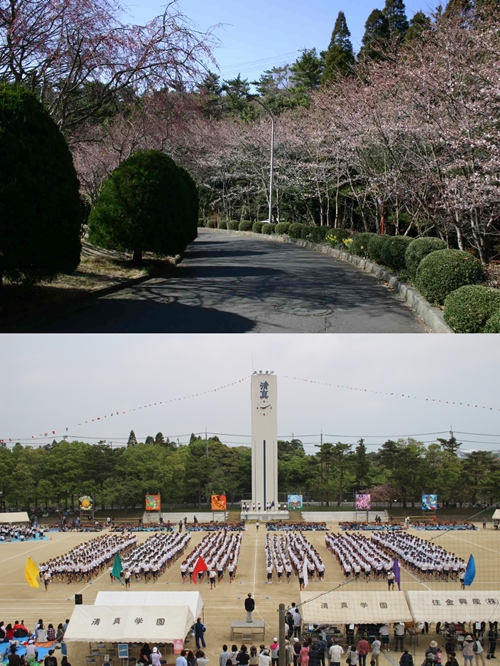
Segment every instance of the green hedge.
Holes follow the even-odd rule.
[[[311,225],[302,225],[301,233],[300,237],[302,240],[313,241],[313,230],[315,227]]]
[[[480,285],[467,285],[459,288],[448,295],[444,302],[445,309],[444,314],[445,320],[454,331],[458,333],[478,333],[483,331],[487,321],[498,309],[500,312],[500,291]]]
[[[350,252],[359,256],[365,257],[369,256],[367,250],[369,241],[375,234],[368,232],[364,232],[354,237],[349,249]]]
[[[275,233],[278,234],[282,235],[287,234],[290,226],[290,223],[286,222],[281,222],[277,224],[276,223]]]
[[[446,242],[441,239],[433,237],[428,238],[421,238],[413,239],[407,248],[405,256],[406,267],[413,278],[416,274],[420,261],[431,252],[447,248]]]
[[[261,233],[262,231],[263,222],[259,221],[257,221],[253,223],[252,227],[252,231],[255,233]]]
[[[300,239],[303,226],[305,226],[299,223],[291,223],[288,230],[288,233],[290,237],[296,239]]]
[[[478,259],[463,251],[451,249],[444,249],[429,253],[420,263],[417,270],[415,283],[420,292],[432,303],[442,304],[448,294],[467,284],[474,284],[480,282],[484,277],[482,265]]]
[[[331,228],[324,226],[316,226],[312,227],[311,234],[313,243],[322,243],[325,239],[326,235],[331,232]]]
[[[498,309],[488,320],[483,330],[484,333],[500,333],[500,309]]]
[[[392,238],[392,236],[386,235],[375,234],[369,239],[367,248],[368,256],[372,261],[379,264],[383,263],[382,256],[382,250],[386,243],[388,243]]]
[[[227,229],[227,221],[223,220],[218,220],[217,223],[217,228],[220,229]]]
[[[382,262],[391,269],[398,270],[406,268],[405,255],[407,249],[412,240],[413,239],[403,236],[392,236],[388,241],[383,244],[380,251]]]
[[[246,220],[242,220],[239,224],[239,231],[251,231],[253,227],[253,223],[250,221]]]
[[[261,233],[264,234],[271,235],[274,233],[275,225],[272,223],[266,222],[262,224]]]
[[[227,224],[227,228],[230,230],[238,230],[239,228],[239,223],[240,222],[231,220]]]

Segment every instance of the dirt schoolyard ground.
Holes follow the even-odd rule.
[[[264,551],[266,529],[263,523],[257,531],[255,523],[248,523],[243,536],[238,567],[234,583],[230,584],[226,573],[223,581],[210,591],[207,581],[195,586],[191,581],[182,585],[180,574],[181,557],[154,583],[132,582],[131,590],[185,591],[196,590],[201,592],[204,604],[204,623],[206,627],[206,654],[211,666],[218,666],[218,658],[223,642],[231,646],[231,621],[245,619],[244,600],[249,592],[254,596],[256,604],[254,619],[266,621],[265,644],[269,646],[274,636],[278,636],[278,605],[283,602],[287,607],[300,600],[298,579],[293,575],[291,583],[267,584]],[[78,544],[96,537],[98,533],[48,532],[51,540],[7,543],[0,543],[0,619],[7,623],[21,618],[31,631],[40,617],[46,625],[51,622],[55,626],[71,616],[75,603],[75,593],[83,594],[83,604],[93,604],[99,590],[124,590],[117,581],[111,584],[107,566],[103,573],[88,583],[74,583],[52,582],[46,592],[42,584],[37,590],[28,586],[24,574],[24,568],[29,555],[37,564],[65,552]],[[489,521],[488,528],[475,531],[408,531],[420,537],[434,540],[438,544],[466,560],[473,553],[476,565],[476,577],[470,590],[500,590],[500,531],[494,531]],[[325,545],[325,532],[307,531],[303,534],[318,551],[326,567],[324,582],[310,581],[306,591],[325,591],[333,589],[344,580],[342,570]],[[401,590],[460,589],[459,582],[420,581],[402,566],[401,573]],[[73,666],[84,666],[89,652],[88,644],[68,643],[68,658]],[[387,590],[386,580],[373,581],[357,580],[347,585],[346,590]],[[425,649],[433,638],[434,624],[429,635],[419,636],[414,664],[418,666],[422,663]],[[400,654],[392,650],[381,657],[380,666],[392,666],[399,663]],[[193,532],[186,554],[206,536],[207,532]],[[145,541],[151,533],[138,533],[138,543]],[[167,663],[171,666],[175,663],[174,654],[167,653]],[[445,637],[439,635],[436,640],[443,646]],[[335,532],[339,531],[335,524],[327,524]],[[60,651],[56,650],[56,655],[60,663]],[[463,659],[459,653],[458,659],[461,666]],[[195,646],[192,639],[187,647]]]

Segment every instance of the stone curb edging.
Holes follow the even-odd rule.
[[[401,297],[412,310],[429,328],[432,333],[454,333],[445,322],[441,310],[431,305],[419,292],[399,280],[398,276],[379,265],[366,259],[326,245],[299,239],[293,239],[287,236],[260,234],[254,232],[207,228],[203,227],[203,231],[215,232],[217,231],[232,234],[244,235],[249,237],[296,245],[334,258],[351,264],[363,271],[372,275],[378,279],[387,282],[388,286]]]

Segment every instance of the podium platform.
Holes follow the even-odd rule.
[[[231,624],[231,640],[233,640],[236,634],[241,635],[243,639],[251,640],[260,637],[263,641],[265,637],[265,622],[262,620],[257,620],[250,622],[248,622],[244,621],[233,621]]]
[[[271,510],[267,511],[241,511],[240,516],[241,520],[257,521],[258,520],[262,522],[274,521],[287,520],[289,517],[289,512],[285,510]]]

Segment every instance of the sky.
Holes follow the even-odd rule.
[[[500,452],[500,404],[498,386],[500,347],[497,336],[403,335],[1,335],[0,342],[0,439],[39,444],[66,436],[94,443],[103,440],[124,446],[132,428],[140,441],[159,432],[184,444],[192,433],[219,433],[220,440],[229,445],[250,444],[250,377],[253,370],[273,370],[278,376],[278,432],[280,439],[301,438],[310,454],[323,432],[323,441],[354,443],[363,436],[370,450],[376,450],[386,439],[412,436],[428,444],[453,429],[464,450],[485,449]],[[467,403],[472,407],[449,404],[453,401]]]
[[[239,73],[250,81],[255,80],[268,68],[294,62],[303,49],[316,48],[318,52],[327,49],[338,13],[344,11],[355,52],[360,48],[366,20],[373,9],[383,9],[386,0],[357,0],[353,2],[337,0],[229,0],[178,0],[177,7],[197,30],[206,31],[211,27],[216,26],[214,33],[220,42],[214,53],[222,79],[235,78]],[[143,24],[155,16],[161,13],[166,3],[159,0],[124,0],[123,5],[126,9],[123,20],[129,23]],[[405,4],[408,20],[419,10],[430,13],[440,4],[437,0],[406,0]],[[217,69],[211,64],[211,70]]]

